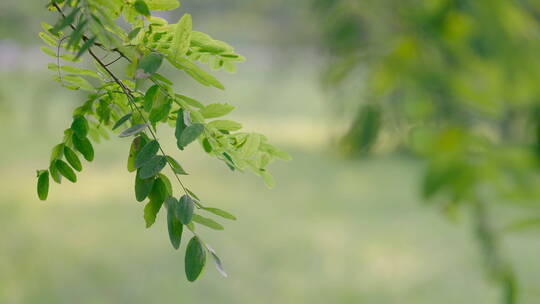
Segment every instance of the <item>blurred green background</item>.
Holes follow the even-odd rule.
[[[227,222],[225,232],[205,231],[206,239],[220,253],[230,277],[223,280],[210,264],[200,282],[188,283],[184,278],[182,251],[174,251],[169,244],[163,214],[158,215],[158,225],[145,230],[141,205],[134,200],[131,177],[125,169],[124,160],[129,148],[129,141],[114,138],[96,146],[96,161],[80,175],[80,184],[53,185],[47,203],[38,202],[35,192],[34,170],[47,163],[50,149],[70,122],[70,111],[82,102],[84,95],[63,89],[50,79],[46,66],[48,59],[38,51],[39,20],[54,20],[39,1],[3,1],[0,5],[0,132],[3,141],[0,159],[0,303],[355,303],[497,303],[498,288],[484,279],[482,264],[468,219],[464,214],[451,221],[441,217],[438,208],[425,208],[419,197],[419,182],[424,164],[407,155],[384,154],[361,160],[345,160],[331,152],[337,135],[348,123],[334,114],[334,108],[321,88],[319,78],[324,56],[318,46],[317,16],[312,11],[310,1],[243,1],[185,0],[177,16],[164,15],[172,20],[187,10],[194,16],[194,27],[231,44],[249,60],[240,66],[237,74],[218,74],[227,88],[226,92],[209,91],[180,75],[178,89],[208,102],[227,101],[238,107],[231,118],[244,122],[246,129],[265,133],[273,143],[293,156],[293,161],[272,166],[279,186],[270,191],[254,176],[230,172],[219,162],[204,157],[195,145],[175,155],[192,174],[185,179],[190,187],[211,205],[229,210],[239,217],[237,222]],[[505,237],[504,252],[513,262],[520,281],[522,303],[540,303],[540,245],[537,234],[523,233]],[[495,210],[498,219],[510,218],[514,215],[503,206]],[[164,144],[173,147],[171,130],[162,129]]]

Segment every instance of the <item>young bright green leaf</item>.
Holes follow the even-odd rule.
[[[192,282],[198,279],[204,268],[206,263],[206,252],[204,248],[200,239],[196,236],[194,236],[187,245],[185,259],[185,271],[187,279]]]
[[[208,127],[213,127],[219,130],[234,131],[240,130],[243,126],[239,123],[234,121],[228,120],[215,120],[208,123]]]
[[[183,230],[183,226],[180,221],[176,216],[176,208],[178,208],[178,202],[175,198],[171,196],[165,202],[167,209],[167,222],[169,238],[173,248],[178,249],[181,242],[181,238]]]
[[[205,107],[202,103],[190,97],[183,95],[179,94],[175,94],[176,97],[182,100],[188,104],[188,105],[201,109]]]
[[[118,120],[114,125],[112,129],[113,130],[117,129],[119,127],[129,120],[132,116],[132,113],[130,113],[123,116],[119,119]]]
[[[136,199],[139,203],[143,201],[147,198],[151,191],[153,187],[155,180],[154,178],[141,179],[138,175],[140,174],[136,174],[135,185],[135,193]]]
[[[191,222],[193,215],[194,209],[194,205],[193,201],[190,196],[187,195],[183,195],[179,200],[179,204],[177,209],[177,217],[181,222],[182,224],[186,225]]]
[[[167,162],[166,157],[161,155],[157,155],[153,157],[148,161],[140,168],[138,173],[139,177],[139,178],[144,179],[149,178],[155,176],[166,166]]]
[[[82,165],[80,160],[76,153],[71,149],[69,147],[65,146],[64,149],[64,153],[65,157],[68,162],[75,170],[80,172],[82,169]]]
[[[180,2],[177,0],[146,0],[146,4],[147,3],[150,10],[172,10],[180,6]]]
[[[174,59],[167,57],[167,58],[172,65],[178,69],[182,70],[185,72],[195,80],[201,84],[207,86],[212,86],[222,90],[224,90],[224,86],[213,76],[209,74],[188,59],[182,57]]]
[[[189,48],[191,40],[192,24],[192,20],[191,15],[185,13],[175,27],[175,30],[171,47],[171,55],[174,60],[180,57],[185,55]]]
[[[205,226],[212,229],[217,230],[224,230],[224,227],[220,224],[213,220],[209,218],[204,217],[197,214],[193,214],[192,221]]]
[[[261,139],[261,137],[257,134],[249,134],[247,137],[245,144],[241,147],[240,151],[245,159],[249,158],[258,151],[260,145]]]
[[[144,164],[150,160],[156,155],[159,150],[159,143],[155,140],[151,140],[153,141],[148,142],[139,152],[136,157],[135,162],[135,168],[141,168]]]
[[[184,175],[188,175],[179,163],[173,158],[169,156],[167,156],[167,160],[171,166],[173,170],[176,174]]]
[[[142,0],[137,0],[133,5],[133,6],[137,12],[146,17],[150,17],[151,14],[149,9],[146,3]]]
[[[177,143],[179,148],[183,148],[195,140],[203,133],[204,129],[204,125],[203,125],[199,123],[195,123],[187,127],[182,133]]]
[[[39,199],[43,201],[47,199],[49,188],[49,172],[46,170],[40,170],[38,172],[37,191]]]
[[[236,220],[236,217],[228,212],[225,211],[221,209],[209,207],[203,207],[205,208],[201,208],[204,210],[219,216],[226,219],[232,220]]]
[[[221,104],[217,103],[215,104],[211,104],[200,110],[200,113],[206,118],[215,118],[223,116],[231,112],[234,108],[235,107],[227,104]]]
[[[155,52],[151,52],[145,56],[139,61],[138,66],[136,73],[136,78],[145,79],[149,77],[156,72],[157,72],[161,65],[164,57],[160,54]]]
[[[58,159],[59,160],[56,160],[54,164],[58,170],[59,173],[63,176],[70,181],[74,183],[78,180],[77,179],[76,175],[72,169],[67,163],[62,160]]]
[[[72,129],[77,137],[81,138],[85,138],[87,135],[89,130],[89,126],[88,122],[84,116],[80,115],[76,116],[76,118],[75,116],[71,125],[71,131]]]
[[[73,144],[77,151],[79,151],[87,161],[91,162],[94,158],[94,150],[92,145],[90,141],[86,137],[82,138],[78,136],[73,136]]]
[[[146,124],[137,124],[127,129],[120,134],[119,137],[124,138],[122,137],[127,137],[138,134],[144,130],[145,130],[148,125]]]

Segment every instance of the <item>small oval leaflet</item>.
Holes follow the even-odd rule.
[[[122,125],[132,117],[132,113],[129,113],[120,118],[115,124],[112,129],[113,131]]]
[[[212,229],[217,230],[224,230],[224,228],[223,226],[212,219],[201,216],[197,214],[193,214],[192,221],[205,226]]]
[[[144,1],[140,0],[137,0],[133,5],[133,6],[137,12],[146,17],[149,17],[150,15],[150,11],[147,5]]]
[[[82,165],[80,160],[76,153],[73,150],[66,146],[65,148],[64,146],[64,153],[65,157],[68,162],[75,170],[80,172],[82,169]]]
[[[47,199],[49,188],[49,172],[46,170],[40,170],[39,172],[38,170],[38,175],[37,190],[39,199],[43,201]]]
[[[152,178],[146,179],[142,179],[138,177],[138,174],[136,174],[135,187],[135,191],[136,199],[139,203],[143,201],[147,198],[151,191],[155,181],[156,180]]]
[[[140,168],[147,162],[155,156],[159,150],[159,143],[155,140],[153,140],[149,142],[140,150],[135,159],[135,168]]]
[[[226,219],[232,220],[236,220],[236,217],[230,213],[218,208],[206,207],[201,208],[206,211],[214,214]]]
[[[127,129],[121,133],[120,132],[119,137],[124,138],[122,137],[127,137],[138,134],[139,133],[143,131],[147,126],[147,124],[137,124]]]
[[[155,52],[151,52],[142,58],[139,62],[136,75],[136,78],[140,78],[144,79],[147,78],[153,74],[159,69],[161,65],[163,60],[163,56]]]
[[[187,279],[191,282],[193,282],[198,279],[204,268],[206,263],[206,252],[198,237],[194,236],[187,245],[185,259],[185,271]]]
[[[169,156],[167,156],[167,160],[171,166],[174,172],[174,173],[182,175],[188,175],[188,174],[177,161],[173,158]]]
[[[167,162],[166,157],[164,156],[158,155],[160,156],[155,156],[145,163],[139,170],[138,174],[139,178],[146,179],[152,177],[156,175],[166,166]]]
[[[74,119],[71,125],[71,131],[72,129],[77,137],[83,138],[87,136],[89,128],[88,122],[85,117],[81,115],[77,115]]]
[[[185,225],[189,224],[191,221],[193,216],[194,206],[193,200],[192,200],[190,196],[186,195],[183,195],[180,200],[179,203],[177,210],[177,218],[180,219],[181,223]]]
[[[167,216],[168,230],[169,238],[173,248],[178,249],[181,242],[181,238],[183,230],[183,226],[180,221],[176,216],[176,208],[178,208],[178,201],[173,197],[169,197],[165,202],[167,209]]]
[[[203,133],[204,129],[204,125],[203,125],[199,123],[196,123],[189,126],[184,130],[183,131],[178,142],[178,147],[184,148],[185,147],[189,144],[195,140]]]
[[[90,141],[86,137],[82,138],[81,138],[77,136],[73,136],[73,144],[76,149],[80,152],[87,161],[92,161],[94,157],[94,150]]]
[[[63,176],[70,181],[74,183],[77,181],[77,177],[72,169],[67,163],[62,160],[56,160],[55,163],[56,168],[57,168],[59,173]]]

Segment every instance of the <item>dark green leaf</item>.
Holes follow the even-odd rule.
[[[122,125],[132,117],[132,113],[130,113],[125,115],[119,119],[118,120],[113,127],[112,130],[114,130],[121,126]]]
[[[120,134],[119,137],[127,137],[138,134],[139,133],[143,131],[147,126],[147,124],[137,124],[127,129]]]
[[[194,206],[193,200],[192,200],[190,196],[186,195],[183,195],[180,199],[179,203],[179,207],[177,209],[177,217],[181,222],[182,224],[186,225],[191,222],[193,216]]]
[[[221,209],[208,207],[203,207],[205,208],[201,208],[204,210],[219,216],[223,218],[232,220],[236,220],[236,217],[233,215]]]
[[[165,103],[159,106],[152,109],[149,116],[149,120],[153,123],[156,123],[162,120],[167,117],[170,111],[172,106],[170,102],[165,102]]]
[[[150,11],[147,5],[144,1],[140,0],[137,0],[133,5],[133,6],[137,12],[144,16],[149,17],[150,17]]]
[[[95,36],[91,38],[86,40],[84,44],[81,47],[75,57],[75,61],[76,60],[82,56],[94,43],[97,37]]]
[[[39,173],[38,174],[37,191],[39,199],[43,201],[47,199],[49,188],[49,172],[46,170],[41,170],[37,172]]]
[[[150,160],[156,155],[159,150],[159,143],[155,140],[151,140],[153,141],[148,142],[140,151],[137,155],[135,161],[135,168],[141,168],[144,164]]]
[[[155,52],[151,52],[145,56],[139,61],[136,78],[141,78],[145,79],[157,72],[161,65],[164,57],[160,54]]]
[[[144,164],[139,170],[138,174],[139,178],[144,179],[149,178],[155,176],[166,166],[167,163],[166,156],[156,155]]]
[[[182,149],[195,140],[203,133],[204,129],[204,125],[203,125],[199,123],[195,123],[187,127],[182,133],[177,143],[178,147]]]
[[[57,162],[55,161],[54,161],[50,163],[49,170],[51,176],[53,180],[54,181],[59,184],[61,183],[62,179],[62,177],[57,168],[55,164]]]
[[[59,173],[63,176],[70,181],[74,183],[78,180],[77,179],[76,175],[72,169],[67,163],[62,160],[59,159],[55,161],[55,165],[58,170]]]
[[[173,170],[176,174],[187,175],[188,175],[178,162],[173,158],[169,156],[167,156],[167,160],[173,169]]]
[[[173,191],[172,190],[172,185],[169,179],[166,175],[160,173],[158,176],[158,178],[162,180],[166,187],[167,193],[166,197],[172,195]]]
[[[128,39],[130,39],[130,40],[135,38],[141,30],[142,28],[140,27],[138,27],[130,31],[128,35]]]
[[[213,150],[211,145],[208,139],[209,138],[204,138],[202,142],[203,148],[207,153],[211,153],[212,151]]]
[[[71,125],[71,131],[72,129],[77,137],[81,138],[85,138],[87,135],[89,130],[89,126],[88,122],[84,116],[80,115],[79,115],[74,118],[74,119]]]
[[[210,228],[216,230],[224,230],[224,227],[220,224],[213,220],[209,218],[204,217],[197,214],[193,214],[192,221]]]
[[[64,18],[62,18],[56,23],[54,27],[49,30],[53,35],[58,35],[59,31],[60,31],[68,26],[73,23],[80,9],[79,7],[74,8],[71,13]]]
[[[51,152],[50,163],[54,162],[54,160],[62,158],[64,150],[64,144],[62,143],[53,147],[52,151]]]
[[[82,138],[81,138],[77,136],[73,136],[73,144],[77,151],[79,151],[87,161],[92,161],[94,157],[94,150],[92,145],[90,141],[86,137]]]
[[[159,212],[164,201],[167,196],[167,191],[165,185],[161,179],[156,179],[153,186],[152,190],[149,195],[150,202],[145,206],[144,211],[144,217],[146,224],[146,228],[150,227],[155,223],[156,217]]]
[[[178,201],[174,197],[170,197],[165,201],[167,209],[167,215],[168,231],[170,240],[172,245],[175,249],[179,248],[181,242],[181,238],[183,230],[183,226],[180,221],[176,216],[176,210],[178,207]]]
[[[192,282],[198,279],[204,268],[206,263],[206,252],[199,238],[194,236],[187,245],[185,259],[185,270],[187,279]]]
[[[147,198],[151,191],[153,187],[155,180],[154,178],[143,179],[139,178],[138,174],[136,174],[135,185],[135,190],[136,200],[140,202],[144,201]]]
[[[82,169],[82,165],[80,160],[76,153],[73,150],[66,146],[65,148],[64,146],[64,153],[65,157],[68,162],[75,170],[80,172]]]
[[[184,119],[184,110],[182,109],[180,109],[177,114],[176,127],[175,132],[175,136],[178,142],[178,139],[179,141],[182,134],[186,127]]]
[[[143,107],[146,112],[150,112],[153,106],[154,100],[158,92],[160,87],[157,85],[153,85],[147,90],[144,99],[144,103]]]
[[[136,170],[135,165],[135,160],[137,155],[142,148],[146,143],[146,138],[142,136],[135,137],[130,147],[130,149],[128,157],[127,168],[129,172],[132,172]]]

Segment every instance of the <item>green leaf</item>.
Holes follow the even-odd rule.
[[[73,23],[80,9],[79,7],[74,8],[71,13],[64,18],[62,18],[56,23],[54,27],[48,31],[54,35],[58,35],[59,31],[60,31],[68,26]]]
[[[158,85],[153,85],[146,91],[144,99],[144,105],[143,107],[146,112],[150,112],[153,106],[154,100],[160,88]]]
[[[172,10],[180,6],[180,4],[178,0],[146,0],[146,2],[150,10]]]
[[[79,138],[84,138],[88,135],[89,126],[88,122],[84,116],[80,115],[79,115],[75,117],[71,125],[71,130],[73,130],[76,136],[81,137]]]
[[[172,106],[170,102],[165,102],[165,103],[157,107],[152,109],[149,116],[149,120],[153,123],[156,123],[162,120],[167,117],[170,111]]]
[[[182,70],[185,72],[195,80],[201,84],[207,86],[212,86],[222,90],[224,90],[224,86],[213,76],[209,74],[202,69],[198,66],[187,59],[182,57],[174,59],[167,57],[167,58],[172,65],[178,69]]]
[[[153,141],[148,142],[140,151],[137,155],[135,161],[135,168],[141,168],[145,163],[149,161],[156,155],[159,150],[159,143],[155,140],[151,140]]]
[[[90,141],[86,137],[82,138],[81,138],[77,136],[73,136],[73,144],[77,151],[79,151],[87,161],[91,162],[94,158],[94,150],[92,145]]]
[[[201,208],[206,211],[214,214],[226,219],[232,220],[236,220],[236,217],[228,212],[225,211],[221,209],[209,207],[208,207]]]
[[[166,166],[167,162],[166,158],[165,156],[157,155],[152,158],[143,165],[139,170],[138,174],[141,179],[144,179],[149,178],[155,176]]]
[[[169,156],[166,156],[167,160],[171,166],[174,172],[174,173],[182,175],[188,175],[179,163],[173,158]]]
[[[131,40],[133,39],[138,35],[142,28],[141,27],[137,27],[130,31],[128,35],[128,39]]]
[[[204,109],[200,110],[200,113],[206,118],[215,118],[223,116],[231,112],[234,108],[235,107],[227,104],[223,104],[215,103],[216,104],[211,104],[205,107]]]
[[[127,137],[138,134],[139,133],[143,131],[149,125],[145,124],[137,124],[127,129],[120,134],[119,133],[119,137],[124,138],[122,137]]]
[[[206,263],[206,252],[200,240],[197,236],[194,236],[187,245],[185,259],[185,271],[188,281],[193,282],[198,279],[204,268]]]
[[[82,165],[80,160],[76,153],[71,149],[69,147],[65,146],[64,149],[64,153],[65,157],[68,162],[75,170],[80,172],[82,169]]]
[[[249,158],[258,151],[260,145],[261,139],[260,135],[256,134],[248,134],[246,141],[242,147],[241,147],[240,151],[245,159]]]
[[[97,38],[96,36],[95,36],[91,38],[85,41],[85,42],[81,47],[75,57],[75,61],[81,57],[94,43]]]
[[[62,143],[53,147],[52,151],[51,152],[50,163],[54,162],[54,160],[62,158],[64,150],[64,144]]]
[[[144,1],[140,0],[137,0],[133,5],[133,6],[137,12],[146,17],[150,17],[150,11],[147,5]]]
[[[51,176],[53,180],[54,181],[59,184],[61,183],[62,179],[61,175],[58,170],[55,164],[56,162],[54,161],[50,163],[49,170]]]
[[[58,159],[59,160],[56,160],[54,164],[58,170],[59,173],[63,176],[70,181],[74,183],[78,180],[77,179],[76,175],[72,169],[67,163],[62,160]]]
[[[119,119],[118,120],[114,125],[112,129],[113,130],[117,129],[119,127],[129,120],[132,116],[132,113],[130,113],[123,116]]]
[[[178,208],[177,209],[177,217],[180,221],[182,224],[186,225],[190,223],[192,219],[194,210],[194,205],[193,201],[190,196],[186,195],[183,195],[180,199]]]
[[[204,217],[197,214],[193,214],[192,221],[210,228],[216,230],[224,230],[224,227],[220,224],[213,220],[209,218]]]
[[[145,137],[143,136],[139,136],[135,138],[134,139],[130,147],[129,156],[128,154],[127,168],[129,172],[132,172],[136,170],[135,165],[135,160],[137,155],[144,145],[146,145],[147,141]]]
[[[169,179],[166,175],[160,173],[158,176],[158,179],[161,179],[165,185],[166,187],[166,196],[171,196],[173,193],[172,185]]]
[[[176,126],[175,131],[175,136],[177,140],[178,141],[186,127],[184,117],[184,110],[182,109],[180,109],[177,114]]]
[[[182,100],[187,103],[187,104],[197,108],[201,109],[205,107],[202,103],[190,97],[183,95],[179,94],[175,94],[176,97]]]
[[[37,191],[39,199],[44,201],[46,200],[48,196],[49,186],[49,172],[46,170],[40,170],[38,172]]]
[[[192,24],[192,20],[191,15],[185,13],[175,27],[175,30],[171,47],[171,55],[174,60],[185,55],[189,48],[191,40]]]
[[[158,71],[161,65],[164,57],[160,54],[155,52],[151,52],[145,56],[139,61],[137,70],[136,74],[136,78],[145,79],[149,77],[153,74]]]
[[[203,125],[199,123],[195,123],[187,127],[182,133],[179,140],[177,142],[178,147],[181,149],[185,148],[186,146],[195,140],[203,133],[204,129],[204,125]]]
[[[205,246],[209,252],[210,252],[216,266],[216,268],[220,274],[224,277],[228,277],[228,275],[225,271],[223,267],[223,265],[219,257],[213,248],[207,243],[205,243]]]
[[[170,197],[165,201],[167,209],[167,222],[169,238],[173,248],[178,249],[181,242],[181,238],[183,230],[183,226],[180,221],[176,216],[176,210],[178,207],[179,202],[173,197]]]
[[[208,123],[208,127],[212,127],[218,129],[218,130],[235,131],[239,130],[243,127],[240,123],[234,121],[228,120],[215,120]]]
[[[156,217],[159,212],[164,201],[167,196],[167,191],[166,187],[164,183],[161,179],[156,179],[153,186],[152,190],[149,195],[150,201],[144,208],[144,217],[146,224],[146,228],[151,227],[155,223]]]
[[[139,174],[136,174],[135,185],[135,193],[136,199],[139,203],[140,202],[144,201],[148,196],[152,190],[155,180],[154,178],[142,179],[139,176]]]

